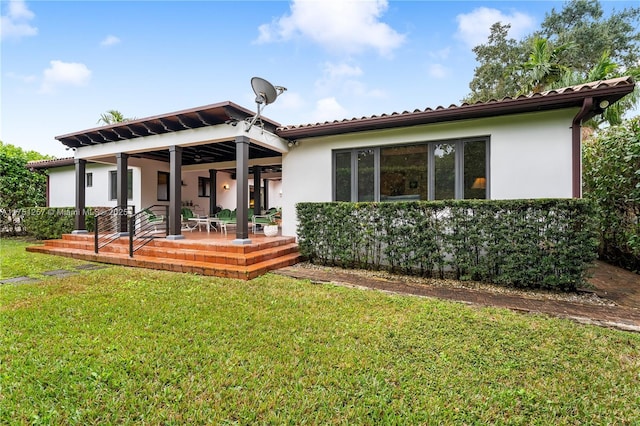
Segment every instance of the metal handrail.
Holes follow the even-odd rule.
[[[158,236],[162,229],[164,229],[164,236],[168,236],[168,223],[169,205],[153,205],[146,208],[142,209],[137,213],[129,217],[129,256],[133,257],[134,253]]]
[[[95,215],[94,234],[94,250],[97,255],[99,249],[118,239],[121,235],[120,224],[124,222],[118,219],[131,214],[135,214],[135,206],[117,206]]]

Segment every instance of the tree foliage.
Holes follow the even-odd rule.
[[[125,117],[120,111],[116,110],[109,110],[102,114],[97,122],[98,124],[102,124],[107,125],[134,120],[136,118],[129,118]]]
[[[518,92],[520,88],[519,81],[520,75],[518,66],[526,61],[527,51],[525,47],[512,38],[508,38],[509,25],[503,25],[499,22],[492,25],[490,34],[487,43],[473,48],[478,63],[473,80],[469,83],[471,93],[463,101],[471,103],[493,99],[500,99]],[[513,72],[517,74],[511,74],[511,78],[502,78],[502,76]]]
[[[584,190],[585,197],[593,200],[597,206],[600,235],[600,254],[603,259],[640,272],[640,116],[626,121],[621,125],[604,129],[584,143]]]
[[[463,100],[470,103],[515,96],[530,91],[540,91],[624,75],[638,76],[638,61],[640,57],[640,30],[636,24],[640,14],[640,7],[614,11],[606,19],[598,0],[573,0],[566,3],[560,12],[553,9],[546,16],[539,30],[520,41],[507,38],[509,26],[497,23],[492,26],[488,42],[473,48],[478,64],[470,85],[471,93]],[[607,120],[611,124],[617,124],[621,121],[622,113],[636,105],[637,95],[620,104]]]
[[[33,172],[26,167],[28,161],[32,161],[53,158],[33,151],[25,151],[18,147],[9,144],[5,144],[0,141],[0,233],[6,233],[14,235],[21,231],[20,218],[30,208],[46,205],[46,175],[40,172]]]
[[[640,34],[637,23],[640,16],[640,8],[632,8],[614,12],[606,19],[601,6],[598,0],[575,0],[565,4],[564,8],[559,11],[552,9],[541,25],[542,29],[535,35],[548,39],[556,45],[573,43],[579,48],[570,50],[563,56],[565,65],[585,75],[599,62],[603,52],[610,52],[611,59],[624,69],[636,67],[640,58],[639,46]]]

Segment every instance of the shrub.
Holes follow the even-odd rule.
[[[302,254],[312,262],[336,266],[381,269],[425,276],[450,276],[463,280],[475,280],[525,288],[540,288],[572,290],[584,282],[587,269],[596,256],[597,241],[591,203],[581,200],[452,200],[433,202],[377,203],[301,203],[297,205],[299,246]]]
[[[47,239],[60,238],[62,234],[71,233],[74,229],[74,222],[76,209],[72,207],[57,208],[43,207],[33,207],[35,208],[22,209],[20,216],[22,222],[22,226],[25,230],[27,234],[37,239]],[[87,209],[85,216],[87,229],[89,232],[93,231],[94,215],[92,209]]]
[[[619,125],[605,129],[584,144],[584,188],[585,198],[591,199],[596,207],[600,242],[599,253],[603,259],[631,270],[640,271],[640,116]]]

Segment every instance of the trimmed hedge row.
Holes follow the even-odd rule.
[[[311,262],[350,268],[386,269],[395,272],[432,277],[452,276],[457,279],[481,281],[523,288],[541,288],[571,291],[584,282],[587,269],[596,256],[598,243],[592,205],[584,200],[567,199],[539,200],[454,200],[430,202],[380,203],[301,203],[297,205],[299,249]]]
[[[21,216],[21,226],[26,234],[40,240],[60,238],[64,233],[71,233],[74,229],[75,214],[76,209],[72,207],[55,208],[49,207],[33,207],[25,210]],[[86,227],[89,232],[93,232],[94,217],[94,213],[93,209],[87,209],[85,215]]]

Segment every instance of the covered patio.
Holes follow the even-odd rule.
[[[116,165],[117,213],[128,211],[129,164],[134,161],[168,165],[166,203],[168,207],[167,240],[181,240],[185,238],[181,223],[183,173],[193,171],[207,171],[210,194],[206,213],[209,217],[216,212],[218,204],[216,192],[218,173],[222,171],[231,173],[236,182],[235,205],[237,209],[237,224],[231,244],[240,245],[250,245],[255,235],[249,235],[249,205],[255,214],[260,215],[265,207],[262,200],[268,200],[268,194],[260,194],[260,182],[277,174],[281,177],[282,156],[289,151],[288,141],[273,134],[279,124],[263,117],[253,125],[249,124],[254,112],[230,102],[224,102],[147,118],[128,121],[59,136],[55,138],[75,152],[75,202],[76,214],[73,234],[86,234],[86,166],[88,162]],[[141,197],[138,211],[159,203],[152,177],[145,175],[143,170]],[[126,215],[121,215],[117,230],[121,237],[127,236],[129,232]],[[250,193],[248,181],[251,175],[259,190]]]

